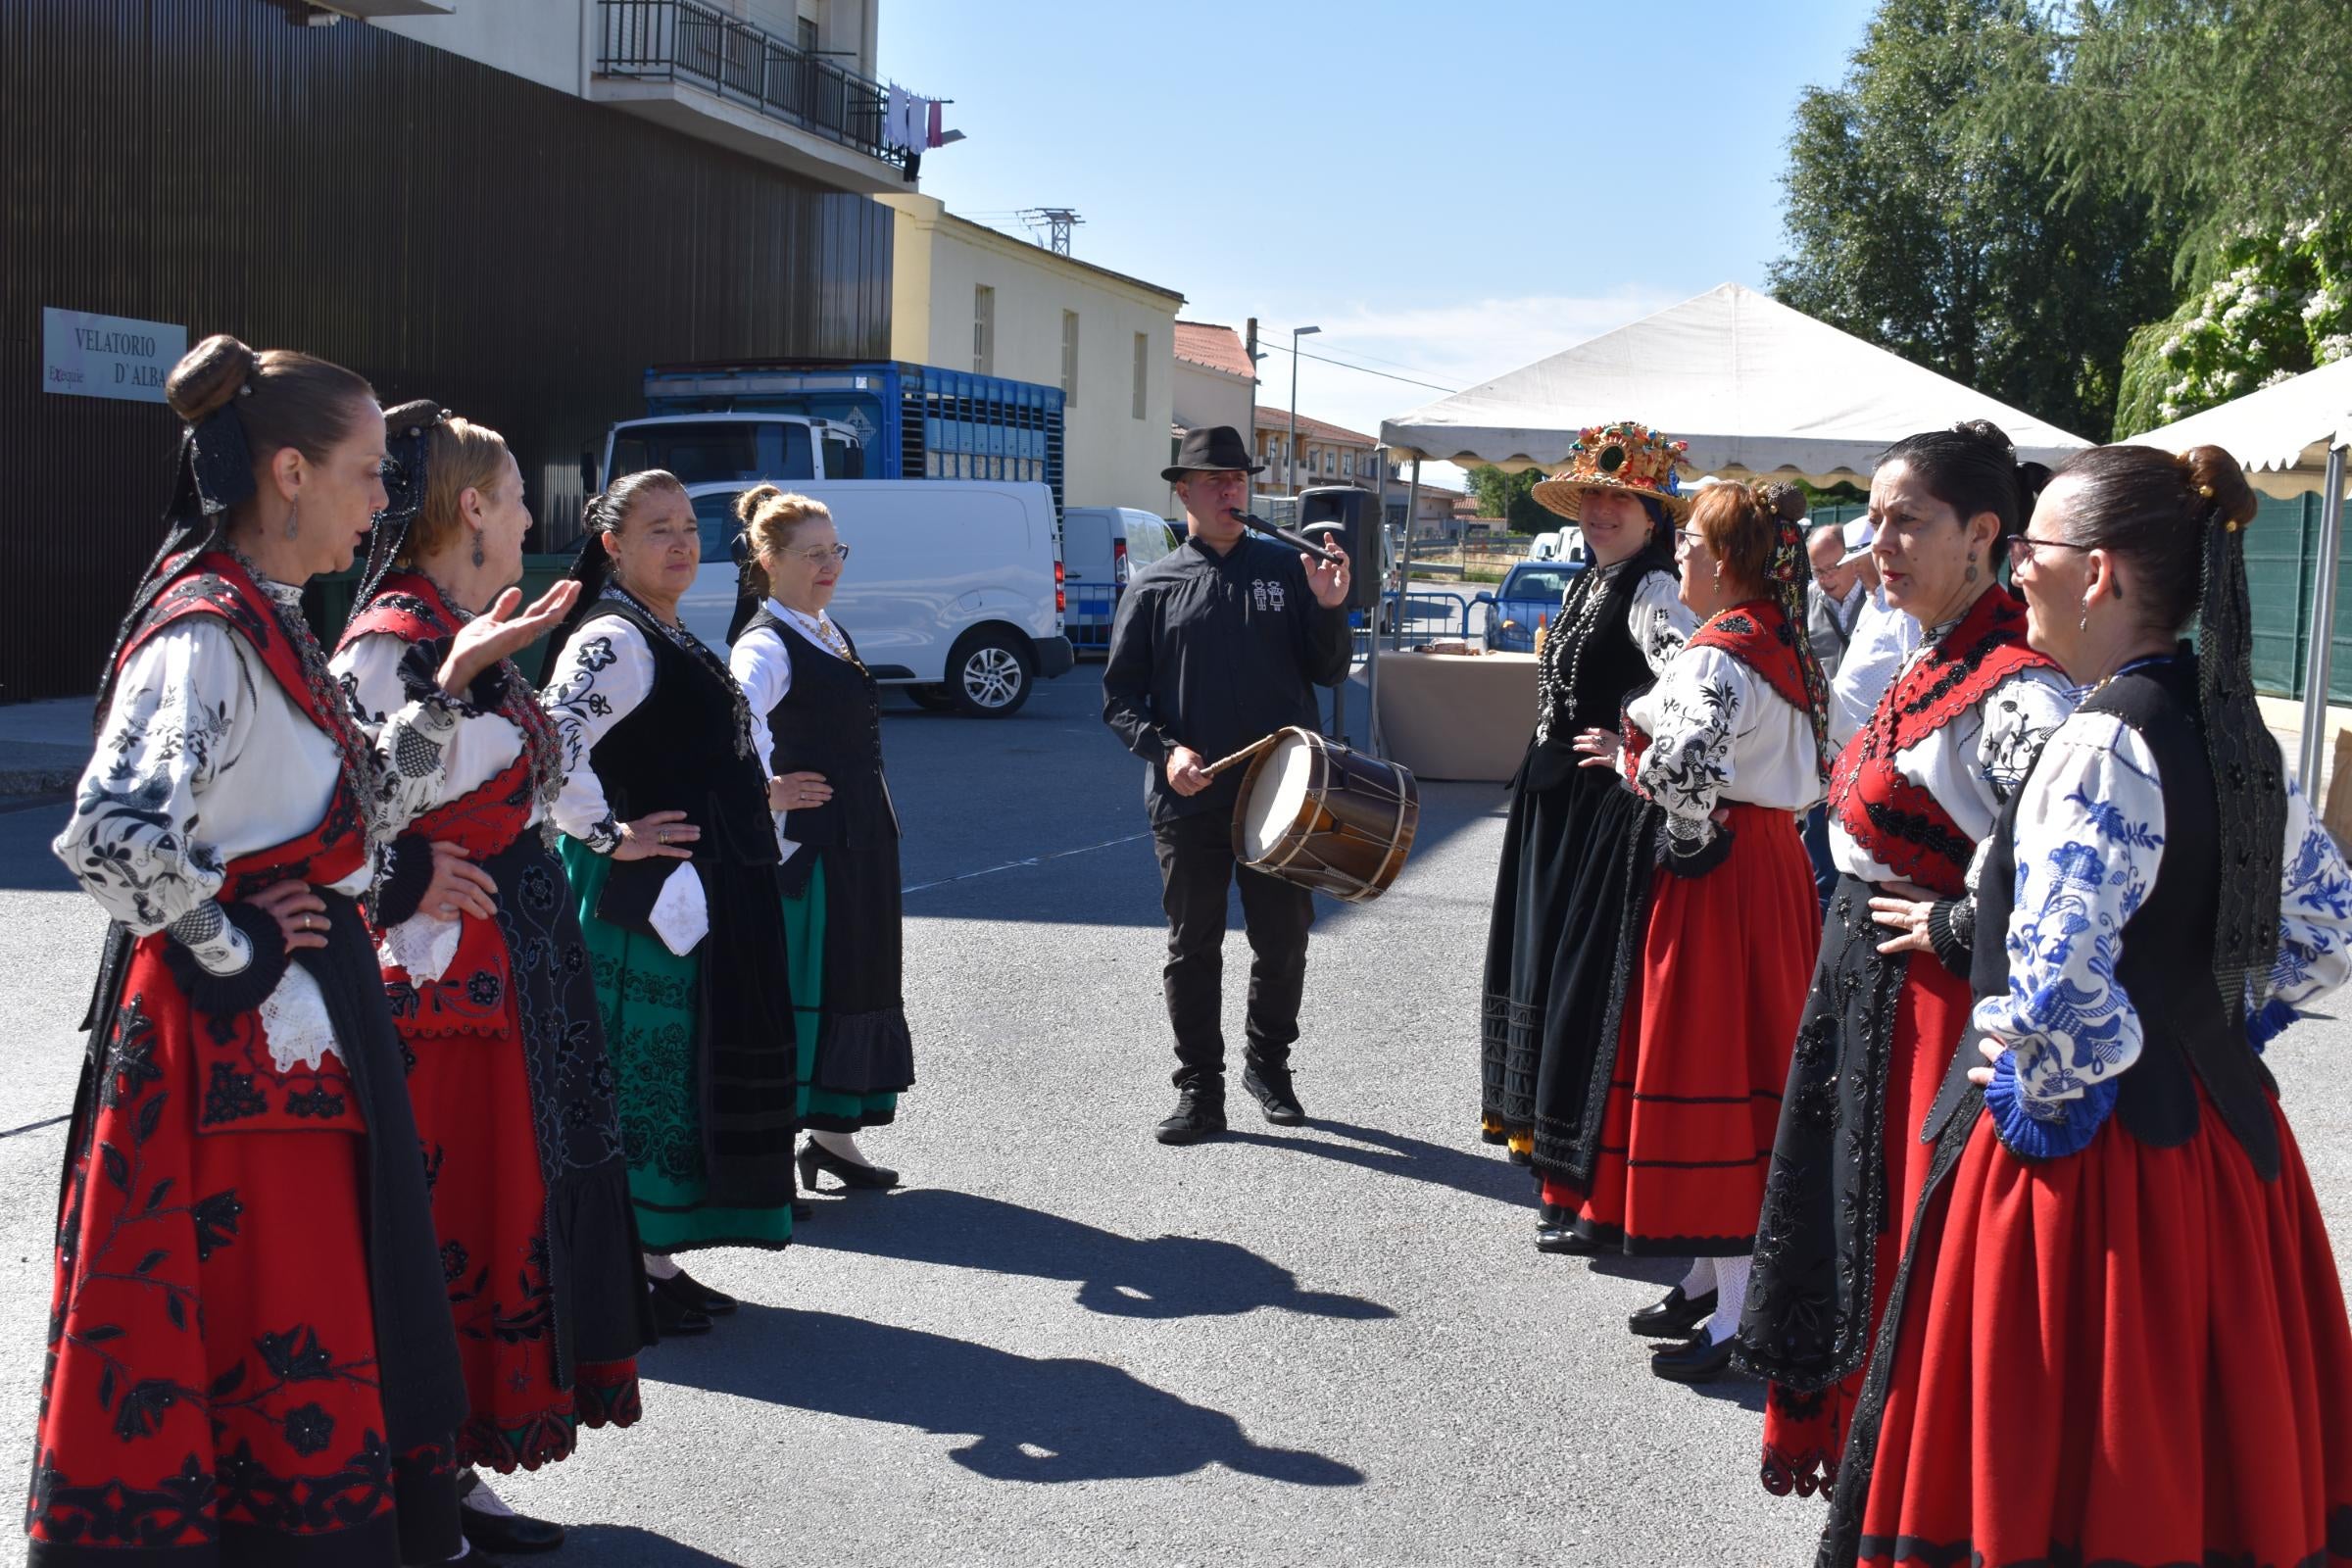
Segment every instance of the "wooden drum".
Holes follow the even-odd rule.
[[[1236,858],[1255,869],[1348,902],[1367,902],[1388,889],[1403,866],[1418,823],[1418,786],[1409,769],[1369,757],[1301,727],[1283,729],[1251,761],[1242,783],[1232,827]]]

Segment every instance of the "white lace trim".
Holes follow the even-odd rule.
[[[440,980],[447,972],[456,955],[462,933],[462,919],[443,920],[419,912],[385,931],[377,950],[380,963],[405,970],[413,982],[425,983]]]
[[[274,1067],[282,1074],[300,1068],[317,1071],[324,1054],[335,1047],[335,1040],[323,994],[308,969],[292,964],[259,1007],[259,1017]]]

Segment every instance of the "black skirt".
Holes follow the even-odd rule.
[[[1482,1112],[1509,1133],[1532,1132],[1536,1168],[1580,1179],[1590,1177],[1625,994],[1640,948],[1654,858],[1654,811],[1607,769],[1575,767],[1549,788],[1529,788],[1530,776],[1557,773],[1555,768],[1537,768],[1538,752],[1531,746],[1530,760],[1514,778],[1489,935],[1482,1025]]]

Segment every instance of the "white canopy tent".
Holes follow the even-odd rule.
[[[1866,479],[1879,454],[1906,435],[1972,418],[1987,418],[2009,434],[2023,458],[2055,463],[2088,442],[1737,283],[1727,283],[1647,318],[1381,425],[1381,440],[1398,457],[1557,471],[1582,427],[1632,417],[1688,443],[1693,470],[1728,475],[1792,474],[1822,484]]]
[[[2293,496],[2319,489],[2322,495],[2318,572],[2313,594],[2313,635],[2306,659],[2299,776],[2309,790],[2322,777],[2347,450],[2352,447],[2352,360],[2343,360],[2132,438],[2133,442],[2179,452],[2204,443],[2225,448],[2246,467],[2257,487],[2273,495]]]

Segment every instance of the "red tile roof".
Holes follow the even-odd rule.
[[[1332,441],[1340,444],[1372,449],[1378,445],[1377,438],[1301,415],[1298,419],[1299,432],[1305,439]],[[1255,424],[1261,430],[1288,430],[1292,424],[1288,410],[1258,406],[1255,411]]]
[[[1179,320],[1174,323],[1174,353],[1176,358],[1249,379],[1254,379],[1254,372],[1240,337],[1231,326]]]

